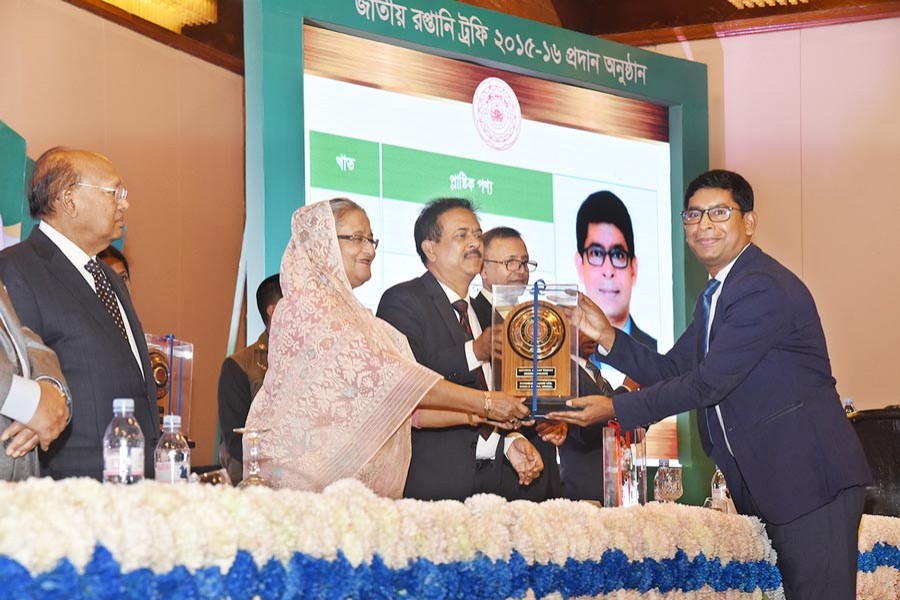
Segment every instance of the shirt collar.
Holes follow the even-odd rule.
[[[489,303],[493,304],[493,297],[492,292],[482,288],[481,293],[487,300]]]
[[[439,280],[435,278],[444,292],[448,299],[451,304],[461,299],[456,293],[456,292],[444,284]]]
[[[73,265],[80,269],[84,269],[84,267],[87,263],[95,258],[86,254],[83,250],[68,238],[45,221],[40,221],[39,228],[59,249]]]
[[[723,283],[737,261],[743,253],[750,246],[749,242],[734,259],[724,267],[720,270],[714,278]],[[711,276],[710,279],[714,279]]]

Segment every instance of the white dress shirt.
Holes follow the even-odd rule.
[[[706,338],[708,340],[714,318],[718,300],[724,287],[726,278],[732,269],[735,263],[749,245],[748,243],[735,258],[718,272],[714,278],[720,282],[720,284],[713,294],[711,300],[709,317],[707,325]],[[723,434],[728,452],[734,456],[728,440],[723,418],[719,404],[716,404],[715,409]]]
[[[492,373],[490,361],[481,361],[474,355],[474,342],[482,333],[482,328],[473,308],[470,298],[461,298],[449,287],[438,281],[438,282],[451,304],[461,299],[465,300],[467,304],[467,314],[474,339],[466,342],[465,349],[467,364],[470,370],[481,368],[489,389],[493,389]],[[500,439],[500,435],[496,428],[486,440],[479,434],[476,448],[476,459],[494,459]],[[504,455],[508,456],[509,449],[513,441],[522,435],[516,432],[512,432],[504,438]],[[458,315],[454,308],[454,314]],[[483,289],[482,293],[487,293]]]
[[[78,246],[46,222],[41,221],[39,225],[40,230],[54,243],[68,260],[72,263],[94,292],[96,293],[96,289],[93,275],[85,269],[85,265],[91,260],[95,260],[96,256],[89,256]],[[123,308],[120,300],[116,297],[117,305],[124,324],[131,350],[140,370],[146,379],[137,347],[128,318]]]

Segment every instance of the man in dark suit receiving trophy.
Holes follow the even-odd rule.
[[[623,429],[646,425],[667,416],[692,409],[697,411],[698,432],[704,449],[722,470],[739,513],[761,517],[777,555],[788,600],[849,599],[856,597],[857,539],[867,486],[874,480],[857,436],[842,409],[832,373],[823,329],[812,294],[799,278],[751,242],[758,221],[751,184],[735,172],[716,170],[699,175],[686,189],[682,214],[686,242],[709,273],[708,283],[697,298],[692,321],[670,351],[661,356],[615,328],[596,305],[584,297],[572,316],[584,333],[597,341],[597,353],[611,364],[642,382],[643,389],[611,398],[602,396],[572,400],[571,405],[584,411],[557,414],[557,418],[586,426],[616,417]]]

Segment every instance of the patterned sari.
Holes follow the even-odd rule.
[[[397,498],[402,495],[411,453],[410,416],[421,399],[441,377],[416,363],[405,337],[360,304],[354,295],[344,270],[333,217],[328,201],[299,208],[292,218],[292,237],[281,263],[281,284],[284,295],[274,312],[270,328],[269,365],[262,388],[252,403],[246,427],[272,429],[260,439],[260,465],[265,476],[278,486],[319,492],[331,482],[344,478],[357,478],[380,495]],[[249,451],[244,443],[245,471]]]

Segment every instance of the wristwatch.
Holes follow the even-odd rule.
[[[43,375],[36,378],[36,381],[46,381],[54,386],[63,398],[65,401],[68,411],[67,425],[71,422],[72,416],[72,403],[71,398],[68,393],[65,386],[58,380],[51,376]]]

